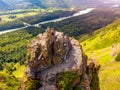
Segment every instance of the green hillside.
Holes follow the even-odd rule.
[[[94,33],[84,35],[83,38],[86,38],[86,40],[82,42],[82,45],[84,50],[87,55],[88,55],[89,59],[95,60],[100,63],[101,66],[99,74],[100,85],[100,89],[103,90],[118,90],[119,87],[120,89],[119,81],[120,83],[119,75],[120,77],[120,63],[119,61],[120,59],[118,55],[120,52],[120,20],[118,20],[114,22],[113,23],[98,30],[93,32]],[[118,57],[117,61],[116,62],[116,57]]]

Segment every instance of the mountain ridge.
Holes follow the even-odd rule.
[[[31,8],[40,8],[38,7],[43,8],[55,7],[66,8],[74,6],[76,7],[77,5],[77,7],[82,6],[95,6],[101,3],[99,0],[95,0],[92,2],[89,0],[83,0],[85,1],[77,0],[72,1],[74,0],[13,0],[15,1],[11,0],[2,0],[0,1],[7,5],[5,9],[7,10],[7,8],[12,9],[16,9]],[[1,8],[0,8],[1,10],[3,9]]]
[[[0,0],[0,10],[4,10],[8,9],[9,11],[9,5],[8,7],[7,3],[3,2],[5,1]]]

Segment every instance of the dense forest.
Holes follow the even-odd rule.
[[[13,32],[6,34],[0,35],[0,64],[2,67],[3,65],[5,69],[6,66],[5,63],[9,63],[12,62],[16,63],[19,62],[20,64],[24,64],[24,63],[26,59],[26,47],[29,39],[33,38],[35,36],[39,33],[43,32],[43,29],[31,27],[21,30]]]
[[[41,22],[50,20],[55,19],[62,17],[64,17],[72,15],[76,12],[74,11],[65,11],[60,10],[56,11],[49,13],[37,14],[39,15],[25,17],[20,20],[28,23],[31,24],[36,24]]]
[[[13,20],[15,21],[2,22],[0,24],[0,31],[7,30],[8,29],[12,29],[22,27],[24,26],[23,22],[19,20]]]
[[[20,66],[23,66],[25,64],[25,60],[26,61],[28,56],[27,55],[27,49],[26,51],[27,44],[29,41],[30,40],[36,37],[37,34],[38,36],[38,33],[42,33],[45,29],[32,27],[28,27],[30,28],[23,29],[16,31],[5,34],[0,35],[0,84],[0,89],[11,90],[17,90],[19,85],[19,78],[14,77],[19,74],[13,75],[13,72],[20,68],[24,68]],[[1,85],[5,85],[3,86],[5,87],[1,88],[2,87]],[[18,70],[18,72],[23,73]]]

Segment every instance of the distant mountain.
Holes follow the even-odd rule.
[[[10,7],[14,9],[19,8],[32,8],[39,7],[43,8],[54,7],[64,7],[62,8],[68,7],[64,0],[3,0],[4,4],[5,3]]]
[[[95,5],[93,6],[98,5],[102,3],[98,0],[63,0],[66,1],[70,4],[74,6],[85,5],[89,6],[93,5]]]
[[[84,6],[82,5],[88,6],[92,6],[90,5],[94,6],[100,4],[100,1],[98,0],[91,0],[93,1],[89,0],[0,0],[0,9],[4,9],[2,8],[6,9],[10,8],[8,9],[16,9],[21,8],[19,9],[26,8],[32,8],[39,7],[43,8],[56,7],[60,7],[64,8],[74,6],[82,6],[80,5]]]
[[[31,3],[26,0],[3,0],[4,2],[5,3],[10,7],[13,9],[24,8],[29,8],[31,5]],[[35,2],[37,0],[33,1]]]
[[[0,10],[5,10],[9,9],[9,7],[4,1],[0,0]]]
[[[64,0],[25,0],[28,2],[33,6],[44,7],[42,8],[55,7],[67,7],[67,5]]]
[[[66,0],[40,0],[41,3],[43,7],[64,7],[62,8],[68,7],[68,4],[64,1]]]

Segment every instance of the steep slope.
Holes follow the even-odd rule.
[[[100,82],[100,86],[101,90],[118,90],[116,89],[120,88],[119,84],[119,80],[118,79],[120,75],[120,69],[119,71],[120,66],[120,62],[118,61],[117,63],[116,58],[116,57],[120,52],[120,20],[118,20],[114,22],[105,27],[102,28],[94,32],[95,33],[85,35],[88,39],[82,42],[83,48],[87,55],[88,55],[89,59],[94,59],[98,61],[100,63],[101,67],[99,74]]]
[[[114,44],[120,43],[120,20],[118,20],[114,22],[113,23],[106,26],[96,31],[91,34],[87,34],[82,38],[86,37],[89,38],[85,41],[84,42],[84,46],[88,48],[85,49],[89,49],[94,50],[105,48],[113,45]],[[88,43],[90,43],[92,44],[88,46],[90,47],[87,47]]]
[[[63,90],[68,90],[79,87],[79,90],[90,90],[93,78],[93,75],[97,74],[98,68],[99,70],[99,64],[98,66],[94,64],[94,62],[89,63],[89,66],[87,66],[87,57],[86,59],[84,55],[83,57],[83,52],[81,46],[80,46],[78,41],[74,39],[70,38],[66,35],[65,35],[61,32],[57,32],[52,28],[48,28],[45,33],[41,34],[39,34],[37,39],[33,40],[32,42],[28,44],[28,53],[29,57],[27,63],[26,69],[21,84],[19,88],[19,90],[60,90],[65,89]],[[67,75],[66,79],[65,79],[65,75]],[[67,84],[68,85],[63,85],[63,84]],[[68,79],[72,76],[72,78]],[[65,81],[64,80],[62,81],[63,78]]]

